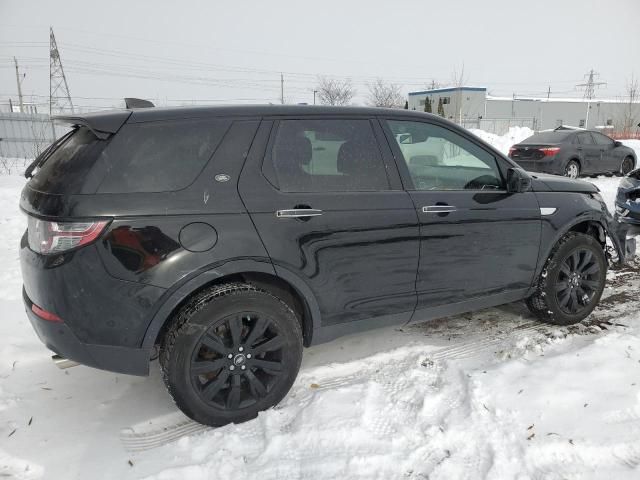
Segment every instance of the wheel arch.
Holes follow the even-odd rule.
[[[170,291],[152,318],[143,338],[141,348],[149,350],[159,343],[169,326],[176,312],[195,295],[203,290],[212,286],[232,282],[250,283],[277,296],[287,303],[294,311],[300,322],[303,335],[304,346],[309,346],[312,341],[313,334],[320,324],[320,314],[319,307],[312,292],[306,284],[295,275],[287,270],[280,267],[276,271],[268,259],[262,261],[241,259],[230,261],[206,270]]]
[[[579,216],[572,221],[564,225],[561,229],[557,230],[552,238],[545,246],[544,250],[540,252],[538,264],[534,278],[534,285],[543,269],[545,264],[551,253],[560,240],[569,232],[578,232],[588,234],[594,236],[605,249],[607,236],[613,239],[613,235],[608,230],[606,226],[606,219],[601,216],[597,215],[593,212],[584,214]]]
[[[635,154],[635,152],[631,151],[625,154],[622,159],[622,161],[623,163],[626,158],[631,158],[633,163],[631,171],[632,171],[637,168],[637,158]]]
[[[579,168],[579,173],[582,173],[583,169],[583,162],[581,157],[575,154],[570,156],[567,160],[565,164],[564,169],[566,172],[566,168],[571,161],[573,161],[577,163]]]

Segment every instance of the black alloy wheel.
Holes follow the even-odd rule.
[[[587,233],[569,232],[557,242],[552,250],[537,280],[534,292],[525,300],[529,310],[541,320],[558,325],[571,325],[579,322],[588,316],[597,305],[603,292],[606,280],[607,262],[603,246],[598,239]]]
[[[556,299],[562,311],[568,314],[573,315],[579,314],[581,310],[588,308],[601,283],[601,277],[604,273],[600,271],[600,266],[592,252],[588,249],[582,248],[578,248],[568,255],[561,264],[558,271],[558,277],[555,283]]]
[[[181,308],[165,335],[161,348],[160,359],[165,384],[178,407],[189,417],[203,424],[218,426],[250,420],[260,412],[274,406],[284,398],[295,380],[302,358],[302,337],[300,320],[290,307],[275,295],[249,284],[233,283],[213,287],[195,296]]]
[[[272,320],[260,312],[242,312],[225,318],[207,330],[193,352],[190,369],[191,377],[194,387],[204,401],[220,408],[233,409],[244,408],[253,405],[266,395],[281,380],[285,372],[282,355],[285,340]]]

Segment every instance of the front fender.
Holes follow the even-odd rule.
[[[556,208],[555,214],[541,217],[542,223],[542,231],[540,252],[535,278],[539,276],[553,248],[562,237],[582,223],[591,222],[597,226],[600,241],[604,243],[609,236],[617,254],[617,262],[621,263],[626,260],[625,242],[621,237],[621,231],[618,224],[607,210],[606,205],[595,196],[583,193],[569,194],[565,192],[545,192],[537,194],[541,208]]]

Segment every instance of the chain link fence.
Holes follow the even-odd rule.
[[[64,134],[68,129],[64,126],[54,124],[49,115],[34,113],[8,112],[0,112],[0,174],[21,173],[27,165],[57,138]]]
[[[495,118],[487,119],[479,118],[477,119],[464,119],[461,124],[464,128],[471,129],[479,129],[497,135],[504,135],[508,132],[510,127],[526,127],[532,130],[537,130],[537,123],[536,118]]]

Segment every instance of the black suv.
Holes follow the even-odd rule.
[[[607,174],[609,173],[626,175],[635,168],[637,159],[634,150],[611,138],[598,132],[593,131],[564,129],[560,127],[553,131],[546,131],[534,134],[510,149],[509,156],[527,171],[556,174],[576,178],[581,175]]]
[[[157,348],[166,386],[180,408],[193,419],[212,426],[247,420],[283,399],[297,376],[303,348],[352,332],[386,325],[416,322],[525,299],[534,316],[563,326],[582,320],[595,308],[603,290],[608,262],[604,242],[615,226],[594,184],[558,177],[528,175],[509,159],[462,128],[436,116],[401,110],[291,106],[245,106],[207,108],[137,109],[59,118],[74,127],[29,167],[20,205],[28,217],[28,229],[21,242],[24,299],[30,321],[43,342],[58,355],[93,367],[144,376]],[[625,259],[621,241],[613,234],[616,258]]]

